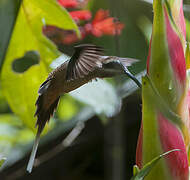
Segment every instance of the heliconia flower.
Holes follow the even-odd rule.
[[[90,20],[92,16],[90,11],[86,10],[80,10],[76,11],[73,11],[69,12],[72,18],[77,22],[80,20],[85,20],[86,21]]]
[[[186,72],[185,49],[185,38],[186,34],[184,17],[183,12],[183,0],[154,0],[153,5],[154,13],[153,28],[148,57],[147,62],[147,75],[143,78],[142,95],[143,108],[142,123],[139,136],[136,154],[136,162],[138,166],[142,168],[144,165],[158,155],[173,149],[179,149],[181,150],[169,154],[168,156],[160,161],[146,178],[148,180],[156,179],[179,180],[187,180],[189,177],[189,166],[187,153],[189,149],[190,137],[189,103],[186,102],[189,100],[188,86]]]
[[[99,10],[98,10],[91,24],[91,33],[95,36],[99,37],[103,35],[111,35],[120,34],[123,28],[124,28],[124,24],[121,23],[112,17],[109,17],[109,12],[110,11],[101,9]],[[89,29],[89,25],[88,23],[88,27]]]

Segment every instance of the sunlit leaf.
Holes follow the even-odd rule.
[[[0,168],[6,160],[5,156],[4,158],[1,158],[0,161]]]
[[[4,114],[0,114],[0,124],[4,124],[2,123],[7,124],[17,127],[21,127],[22,126],[22,122],[18,117],[11,113],[7,114],[9,113],[5,114],[7,113],[2,113]]]
[[[76,103],[76,102],[72,97],[64,95],[61,99],[59,103],[58,110],[57,108],[57,112],[59,119],[60,119],[64,121],[68,120],[75,116],[77,114],[78,110]]]
[[[133,176],[137,175],[140,171],[139,167],[136,165],[134,165],[133,168]]]
[[[188,19],[185,19],[186,26],[187,34],[187,41],[190,41],[190,32],[189,34],[190,30],[190,23]]]
[[[24,127],[22,122],[18,117],[13,114],[1,114],[0,117],[0,143],[3,147],[4,142],[3,141],[9,142],[12,146],[19,143],[20,144],[26,143],[33,139],[34,135],[32,131],[28,128],[26,128]]]
[[[151,161],[147,163],[144,167],[131,178],[131,180],[143,180],[148,174],[151,170],[157,163],[160,159],[168,154],[173,152],[176,151],[180,151],[179,149],[176,149],[169,151],[158,156]]]
[[[57,26],[61,28],[68,29],[72,29],[78,32],[78,28],[71,18],[66,10],[58,5],[54,0],[39,1],[35,0],[27,1],[29,0],[23,0],[14,29],[6,56],[1,75],[1,81],[3,92],[12,110],[20,117],[24,124],[33,129],[34,127],[35,120],[33,116],[35,111],[35,107],[34,105],[37,98],[37,92],[40,85],[46,78],[49,71],[49,65],[53,59],[55,59],[60,54],[53,43],[50,42],[42,33],[42,26],[45,24],[49,24]],[[30,52],[38,52],[40,62],[27,68],[27,70],[22,73],[18,73],[13,70],[13,63],[20,58],[27,54],[25,53]]]
[[[186,69],[190,69],[190,46],[188,41],[186,48],[185,59],[186,57]]]

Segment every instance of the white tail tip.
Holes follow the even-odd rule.
[[[36,136],[32,150],[29,161],[27,166],[27,170],[30,174],[32,171],[32,170],[34,163],[35,158],[38,146],[40,138],[40,134],[38,133],[37,132]]]

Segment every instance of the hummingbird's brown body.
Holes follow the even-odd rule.
[[[101,78],[112,77],[115,75],[119,75],[117,74],[122,73],[121,71],[117,71],[113,72],[104,70],[105,69],[99,68],[95,69],[93,72],[89,72],[89,73],[87,76],[79,78],[72,80],[66,80],[66,75],[68,64],[69,61],[67,61],[61,65],[51,72],[47,79],[51,79],[51,85],[52,91],[62,94],[63,93],[68,93],[87,83],[92,80],[96,78]],[[51,91],[50,88],[49,91]]]
[[[36,139],[28,166],[27,170],[30,172],[32,168],[35,155],[37,147],[39,141],[39,137],[45,125],[49,120],[57,106],[60,96],[64,94],[72,91],[83,85],[96,78],[100,78],[111,77],[124,73],[123,67],[126,67],[137,61],[133,59],[127,58],[121,58],[113,56],[103,56],[103,49],[97,46],[88,44],[86,45],[82,45],[75,47],[75,52],[71,58],[71,59],[65,62],[58,67],[50,73],[47,79],[40,87],[38,92],[39,96],[36,102],[37,109],[35,115],[37,118],[36,126],[38,126],[38,130]]]

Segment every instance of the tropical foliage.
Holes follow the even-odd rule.
[[[189,86],[190,51],[188,42],[190,38],[190,25],[188,18],[188,10],[185,14],[188,19],[184,18],[184,9],[189,10],[189,6],[184,6],[183,0],[164,0],[142,1],[141,6],[148,7],[151,13],[153,4],[153,24],[151,24],[151,15],[141,11],[143,8],[134,12],[128,6],[129,14],[128,18],[122,18],[121,14],[125,14],[125,8],[129,5],[118,8],[117,3],[111,2],[112,9],[106,1],[86,0],[43,0],[39,1],[35,0],[0,1],[0,20],[1,24],[0,33],[0,117],[0,167],[4,163],[5,167],[23,157],[29,150],[36,133],[34,113],[36,109],[35,104],[38,95],[37,93],[40,85],[46,78],[49,72],[69,58],[72,54],[71,47],[80,43],[93,43],[105,47],[107,55],[130,56],[142,60],[128,69],[135,74],[144,71],[146,64],[143,60],[147,59],[146,75],[142,76],[142,87],[139,91],[142,95],[142,122],[139,135],[136,153],[136,164],[134,168],[132,179],[161,179],[184,180],[189,179],[189,154],[190,138],[189,105],[190,95]],[[113,79],[99,80],[91,82],[76,90],[62,97],[59,107],[54,116],[44,131],[45,136],[50,131],[54,131],[61,124],[67,129],[74,129],[63,144],[68,147],[80,133],[84,126],[84,121],[96,114],[105,127],[113,117],[119,121],[121,117],[122,100],[139,89],[125,76]],[[75,124],[79,130],[73,135]],[[71,120],[74,116],[76,119],[75,123]],[[145,52],[149,45],[149,53]],[[81,113],[87,115],[80,117]],[[137,77],[140,81],[141,75]]]

